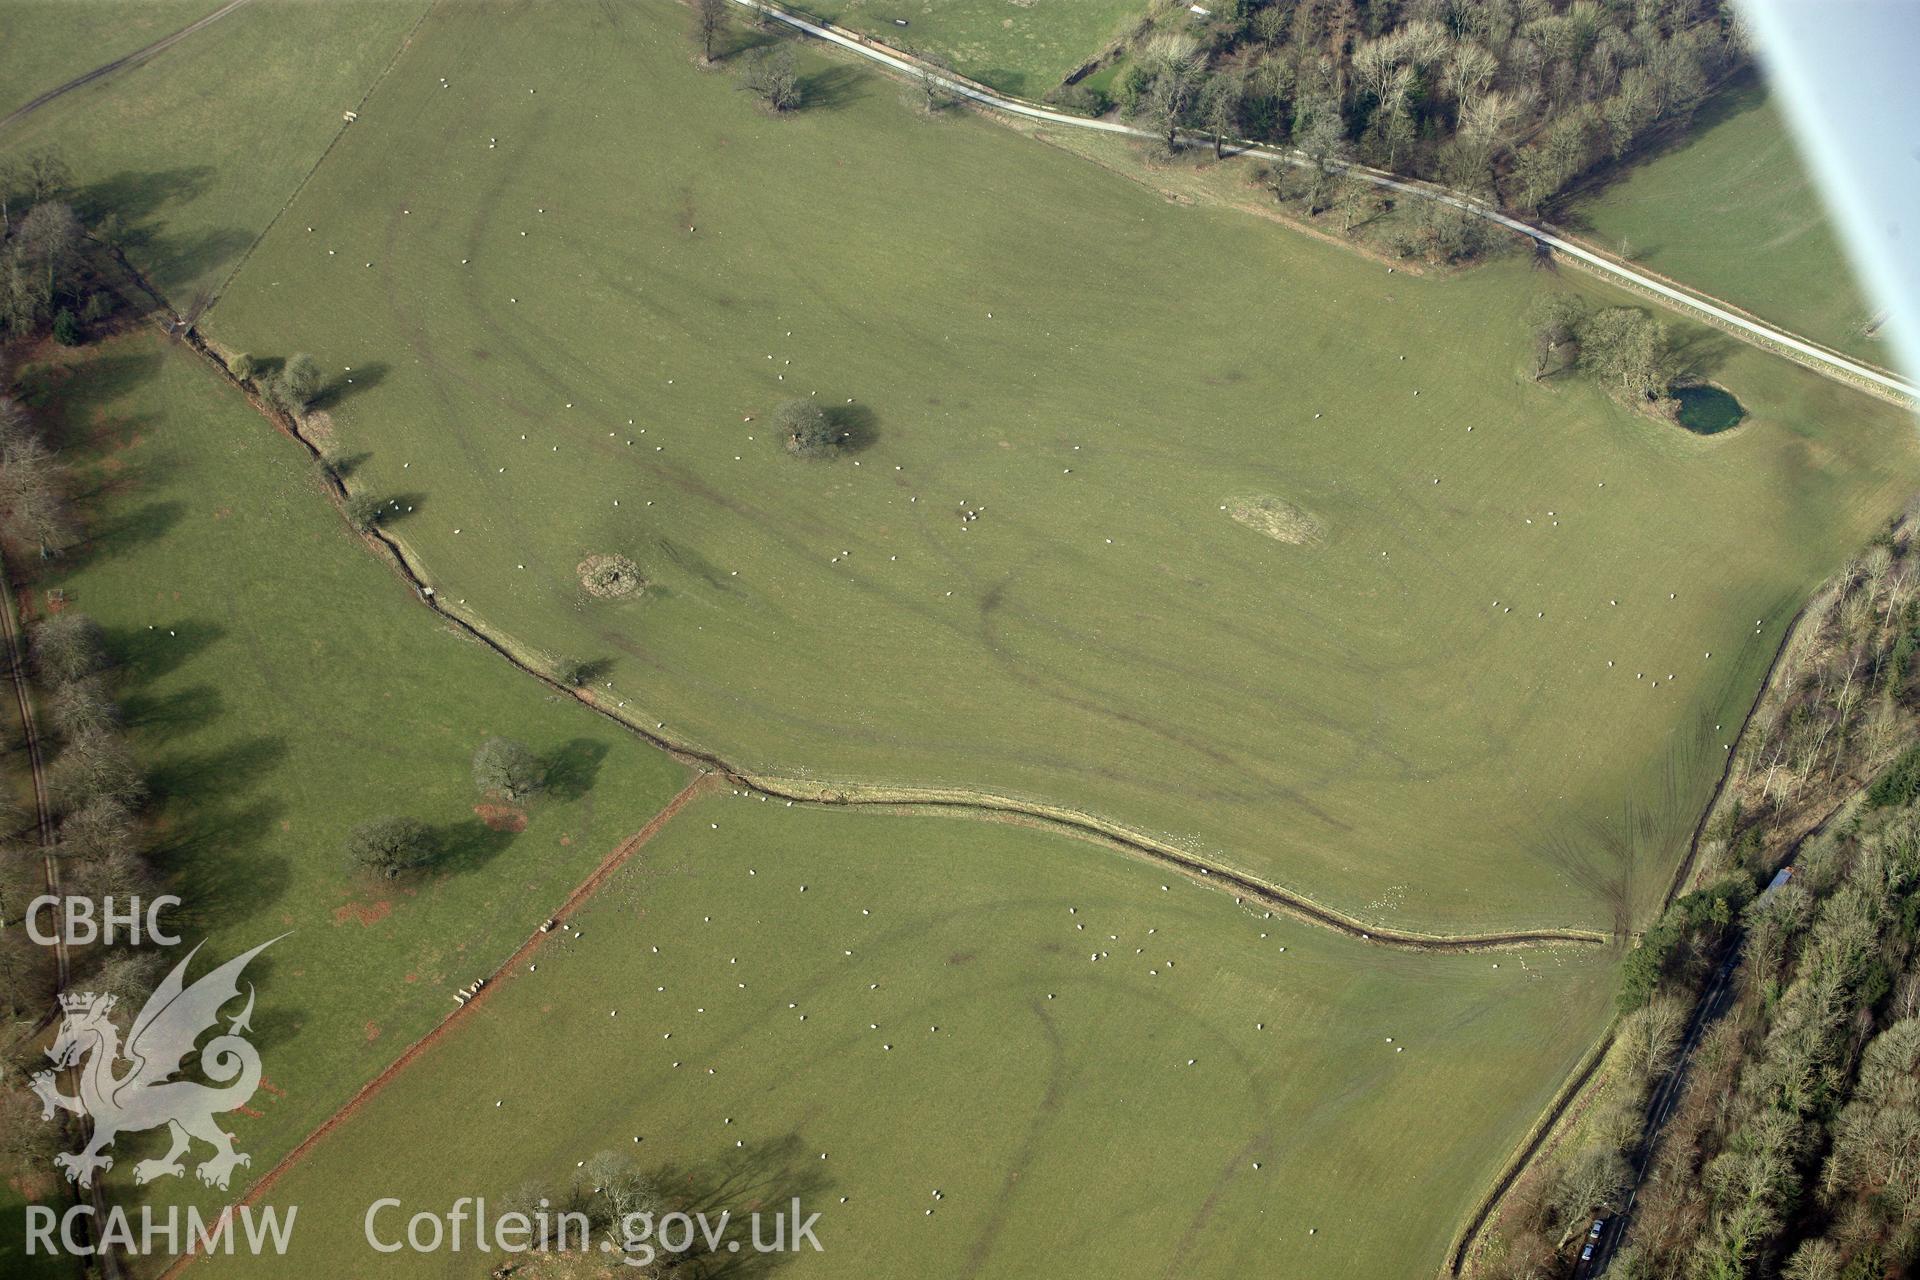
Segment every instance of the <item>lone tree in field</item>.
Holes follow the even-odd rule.
[[[345,847],[350,868],[359,873],[391,879],[410,869],[425,865],[432,857],[432,836],[425,824],[415,819],[403,817],[386,817],[359,824],[349,833]]]
[[[785,401],[775,409],[774,423],[789,451],[798,457],[831,457],[842,448],[844,433],[837,429],[830,417],[814,400],[802,398]]]
[[[1560,369],[1568,367],[1578,359],[1577,335],[1585,319],[1585,309],[1578,299],[1568,294],[1555,292],[1543,295],[1529,308],[1528,320],[1532,342],[1533,359],[1532,374],[1536,381]]]
[[[1619,307],[1600,310],[1584,322],[1578,333],[1581,366],[1589,370],[1601,383],[1628,397],[1655,401],[1666,395],[1670,380],[1669,338],[1666,326],[1636,308]]]
[[[288,358],[273,386],[274,397],[286,411],[296,413],[309,407],[323,389],[324,377],[316,360],[310,354],[300,353]]]
[[[702,50],[703,62],[709,66],[715,61],[715,41],[726,29],[731,0],[696,0],[696,29]]]
[[[496,793],[511,801],[519,801],[540,790],[545,780],[543,766],[525,745],[513,740],[495,736],[485,740],[477,750],[473,759],[473,775],[476,788],[483,793]]]
[[[783,43],[775,51],[757,50],[750,57],[743,76],[744,86],[772,111],[783,112],[794,110],[800,105],[801,95],[792,47]]]

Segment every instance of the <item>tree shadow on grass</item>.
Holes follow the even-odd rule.
[[[84,540],[64,552],[60,558],[64,573],[76,572],[98,561],[141,545],[158,541],[181,522],[187,512],[184,504],[172,501],[146,503],[117,517],[96,521],[88,525]]]
[[[135,245],[149,232],[151,221],[167,206],[201,197],[209,191],[218,172],[212,165],[192,165],[145,171],[124,169],[79,187],[73,194],[72,205],[83,221],[92,226],[109,214],[120,222],[122,245]]]
[[[21,378],[21,395],[38,413],[38,420],[49,447],[65,450],[86,443],[101,444],[96,421],[104,405],[121,399],[159,374],[164,356],[156,350],[90,356],[78,367],[55,361],[28,370]]]
[[[864,71],[850,66],[833,65],[814,73],[800,77],[796,83],[800,93],[800,109],[804,111],[832,111],[844,108],[866,97],[872,76]]]
[[[728,1210],[738,1220],[755,1211],[771,1214],[788,1211],[797,1199],[802,1219],[822,1205],[833,1184],[796,1132],[735,1148],[724,1148],[718,1156],[696,1165],[668,1164],[655,1171],[654,1180],[668,1204],[686,1213],[705,1213],[711,1220]],[[788,1252],[726,1251],[724,1242],[716,1252],[695,1251],[676,1268],[707,1280],[740,1280],[769,1274],[796,1256],[795,1241],[788,1239]]]
[[[709,560],[694,546],[663,536],[656,543],[660,553],[668,563],[711,588],[731,592],[738,588],[729,575]],[[658,588],[649,587],[650,591],[658,592]]]
[[[839,437],[839,451],[846,454],[861,453],[872,447],[880,437],[878,417],[864,404],[855,403],[827,408],[826,413],[829,421]]]
[[[325,464],[335,476],[343,480],[348,479],[373,456],[370,450],[325,459]]]
[[[148,857],[166,874],[173,889],[183,900],[179,918],[193,931],[202,934],[227,925],[254,920],[284,896],[292,879],[291,861],[285,856],[264,854],[259,850],[287,811],[279,800],[263,798],[244,803],[182,803],[160,813],[154,820]]]
[[[480,869],[514,843],[519,832],[511,829],[497,829],[475,817],[434,829],[432,859],[424,869],[428,874],[441,873],[462,874]]]
[[[1671,348],[1671,354],[1676,380],[1683,382],[1709,379],[1722,368],[1741,346],[1731,336],[1714,329],[1686,330],[1686,335]]]
[[[195,287],[208,276],[233,268],[255,239],[254,232],[233,226],[188,234],[165,235],[150,232],[139,247],[126,246],[127,259],[147,276],[161,295],[179,304],[180,299],[188,299],[187,313],[196,319],[210,304],[213,296],[205,287]]]
[[[166,625],[156,624],[148,628],[104,628],[102,634],[105,650],[123,678],[136,686],[148,683],[174,670],[226,635],[226,628],[216,623],[187,620]]]
[[[148,738],[162,740],[175,734],[200,728],[213,722],[221,714],[222,698],[217,686],[199,684],[161,696],[135,692],[120,698],[122,721],[127,728]]]
[[[404,492],[382,497],[375,518],[377,524],[383,527],[401,524],[418,515],[426,505],[426,495],[421,492]]]
[[[593,739],[577,738],[563,744],[544,759],[548,791],[558,798],[570,800],[582,798],[592,789],[601,765],[611,749],[605,742]]]
[[[776,44],[784,37],[770,24],[763,27],[757,27],[750,24],[736,23],[731,28],[731,36],[724,47],[716,50],[715,66],[724,64],[730,60],[758,49],[769,48]]]
[[[178,757],[150,771],[146,781],[158,802],[173,801],[205,808],[203,797],[233,794],[256,785],[287,759],[288,753],[286,739],[280,736],[256,735],[226,744],[213,751]]]
[[[351,370],[329,375],[327,382],[311,403],[311,409],[330,409],[360,393],[378,387],[390,371],[388,363],[376,362],[353,366]]]

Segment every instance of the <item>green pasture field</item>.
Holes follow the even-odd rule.
[[[218,9],[226,0],[8,0],[0,5],[0,117],[42,93],[88,71],[170,35]]]
[[[1630,168],[1591,197],[1575,202],[1569,219],[1607,249],[1618,251],[1624,241],[1630,259],[1734,304],[1766,320],[1852,356],[1886,365],[1893,355],[1881,336],[1867,336],[1875,308],[1864,296],[1782,117],[1758,83],[1748,80],[1720,92],[1705,105],[1685,140]]]
[[[949,58],[962,74],[1009,93],[1038,99],[1146,15],[1146,0],[965,0],[804,0],[792,8],[869,35],[897,48],[937,52]]]
[[[164,293],[185,311],[218,287],[316,163],[426,7],[426,0],[256,0],[146,62],[71,92],[0,132],[0,152],[58,146],[76,175],[75,204],[90,216],[111,210],[122,226],[116,237]],[[93,13],[92,0],[61,6],[15,1],[6,8],[40,30],[49,11]],[[152,36],[119,47],[102,43],[98,58],[75,49],[76,73],[157,38]],[[69,76],[34,74],[26,99]],[[194,19],[171,10],[162,36]],[[106,13],[138,6],[100,5]]]
[[[89,537],[82,553],[41,575],[31,596],[41,610],[55,587],[106,629],[133,748],[155,792],[151,856],[186,902],[171,922],[190,944],[206,941],[193,973],[285,932],[247,971],[259,992],[253,1023],[268,1082],[247,1109],[222,1118],[257,1176],[452,1008],[454,991],[502,962],[612,849],[642,826],[687,779],[681,766],[433,620],[329,507],[303,449],[273,428],[192,353],[145,336],[116,339],[27,370],[26,387],[55,417],[79,473]],[[416,817],[434,828],[445,850],[433,871],[392,883],[355,881],[346,871],[342,841],[353,824],[391,814]],[[520,816],[477,812],[470,756],[490,733],[517,738],[551,761],[555,787],[524,806]],[[164,1134],[122,1137],[111,1178],[130,1199],[133,1163],[160,1150]],[[145,1190],[216,1206],[236,1195],[203,1189],[189,1175]]]
[[[1693,369],[1730,387],[1751,413],[1740,429],[1704,439],[1621,409],[1584,381],[1528,379],[1524,308],[1556,280],[1519,259],[1438,278],[1396,270],[1226,210],[1184,207],[967,114],[928,121],[877,73],[803,52],[809,108],[780,120],[686,58],[679,11],[642,6],[608,26],[593,7],[465,5],[435,11],[346,136],[207,318],[216,338],[263,356],[311,349],[336,378],[331,428],[361,490],[415,507],[392,525],[446,600],[531,652],[605,663],[594,692],[640,721],[766,775],[818,782],[972,789],[1093,812],[1383,924],[1441,931],[1626,924],[1658,899],[1784,627],[1802,599],[1901,506],[1919,476],[1911,421],[1898,411],[1706,330],[1681,330]],[[843,417],[860,449],[831,463],[789,458],[766,425],[780,400],[811,394]],[[1285,545],[1233,520],[1228,508],[1248,497],[1275,497],[1319,524],[1315,545]],[[628,554],[653,584],[638,599],[597,601],[577,581],[585,556]]]
[[[361,1232],[368,1205],[385,1195],[405,1202],[376,1221],[385,1240],[416,1210],[446,1211],[460,1195],[501,1203],[530,1179],[561,1197],[600,1150],[629,1154],[681,1207],[819,1210],[823,1250],[764,1271],[783,1276],[1409,1276],[1434,1272],[1458,1223],[1605,1022],[1615,953],[1594,946],[1459,956],[1395,952],[1235,905],[1230,896],[1075,841],[1013,825],[786,805],[722,791],[683,810],[573,919],[457,1026],[273,1186],[267,1204],[300,1206],[295,1250],[269,1267],[222,1259],[208,1274],[474,1276],[511,1260],[500,1254],[374,1254]]]

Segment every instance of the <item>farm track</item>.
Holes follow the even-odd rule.
[[[287,1171],[302,1160],[332,1132],[344,1124],[440,1040],[464,1021],[464,1017],[490,997],[500,979],[513,973],[553,934],[536,930],[516,951],[487,975],[485,984],[425,1033],[302,1140],[247,1189],[237,1202],[238,1206],[256,1204]],[[718,786],[717,776],[703,772],[674,795],[640,830],[615,847],[585,880],[573,889],[551,918],[564,920],[595,894],[630,857],[648,842],[689,803]],[[160,1280],[171,1280],[187,1268],[198,1255],[182,1252],[162,1274]]]
[[[184,28],[129,54],[116,58],[38,96],[0,119],[0,130],[5,128],[67,93],[104,78],[119,70],[144,62],[247,4],[253,0],[231,0],[221,8]]]
[[[0,587],[7,595],[0,603],[0,631],[4,632],[7,669],[16,700],[34,793],[36,841],[41,851],[46,892],[52,896],[60,893],[59,867],[54,852],[52,813],[45,780],[44,759],[27,685],[25,652],[13,581],[4,559],[0,556]],[[64,926],[54,947],[58,991],[66,988],[70,972]]]
[[[1337,170],[1394,193],[1442,203],[1516,233],[1594,273],[1633,290],[1839,382],[1910,407],[1920,402],[1920,387],[1740,312],[1737,308],[1657,275],[1638,270],[1545,227],[1521,220],[1450,189],[1354,163],[1333,162]],[[859,34],[795,15],[763,0],[733,1],[810,36],[909,76],[929,78],[940,87],[974,104],[1045,123],[1155,141],[1160,134],[1111,121],[1072,115],[1005,96],[918,62],[911,56]],[[1224,147],[1225,154],[1259,156],[1301,168],[1314,163],[1297,151],[1237,139]],[[1212,147],[1212,138],[1185,132],[1182,142]]]
[[[61,888],[58,859],[55,852],[52,810],[45,781],[44,760],[27,684],[26,657],[14,583],[4,558],[0,556],[0,590],[6,597],[0,601],[0,631],[3,635],[8,674],[16,699],[25,749],[28,756],[35,803],[36,837],[42,855],[45,891],[49,896],[60,896]],[[54,946],[57,995],[67,989],[71,972],[65,923],[62,919]],[[14,1041],[15,1046],[39,1033],[54,1022],[59,1007],[56,1001],[32,1027]],[[97,1219],[106,1209],[105,1189],[97,1180],[86,1193],[86,1203],[92,1207]],[[116,1260],[105,1258],[109,1280],[116,1280],[121,1274]],[[62,1075],[77,1092],[76,1068],[68,1068]],[[80,1228],[82,1238],[92,1242],[93,1230],[90,1224]],[[69,1192],[75,1194],[71,1184],[65,1184]]]

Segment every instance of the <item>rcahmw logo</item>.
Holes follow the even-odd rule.
[[[91,992],[61,994],[63,1019],[48,1055],[54,1067],[34,1075],[30,1085],[43,1102],[43,1121],[63,1110],[91,1121],[90,1139],[77,1151],[57,1153],[53,1163],[81,1188],[93,1186],[96,1175],[113,1167],[111,1148],[120,1134],[166,1127],[171,1143],[164,1156],[140,1161],[133,1170],[136,1183],[181,1176],[196,1140],[214,1149],[194,1169],[200,1183],[226,1190],[234,1170],[252,1163],[215,1119],[248,1103],[263,1077],[259,1054],[242,1033],[249,1030],[255,992],[248,983],[245,1006],[218,1032],[222,1008],[239,997],[241,972],[274,938],[238,956],[188,986],[184,979],[198,946],[166,976],[133,1019],[122,1044],[120,1028],[111,1018],[116,998]],[[82,1253],[111,1244],[135,1253],[234,1250],[231,1213],[225,1210],[210,1227],[195,1210],[175,1211],[156,1220],[150,1206],[142,1211],[138,1225],[117,1205],[100,1215],[98,1244],[87,1246],[94,1206],[81,1203],[58,1215],[48,1206],[28,1206],[28,1251]],[[275,1211],[241,1206],[246,1244],[252,1252],[283,1251],[298,1211],[289,1207],[283,1224]],[[217,1031],[197,1052],[198,1069],[212,1084],[177,1078],[209,1029]],[[56,1072],[73,1072],[77,1092],[62,1094]]]

